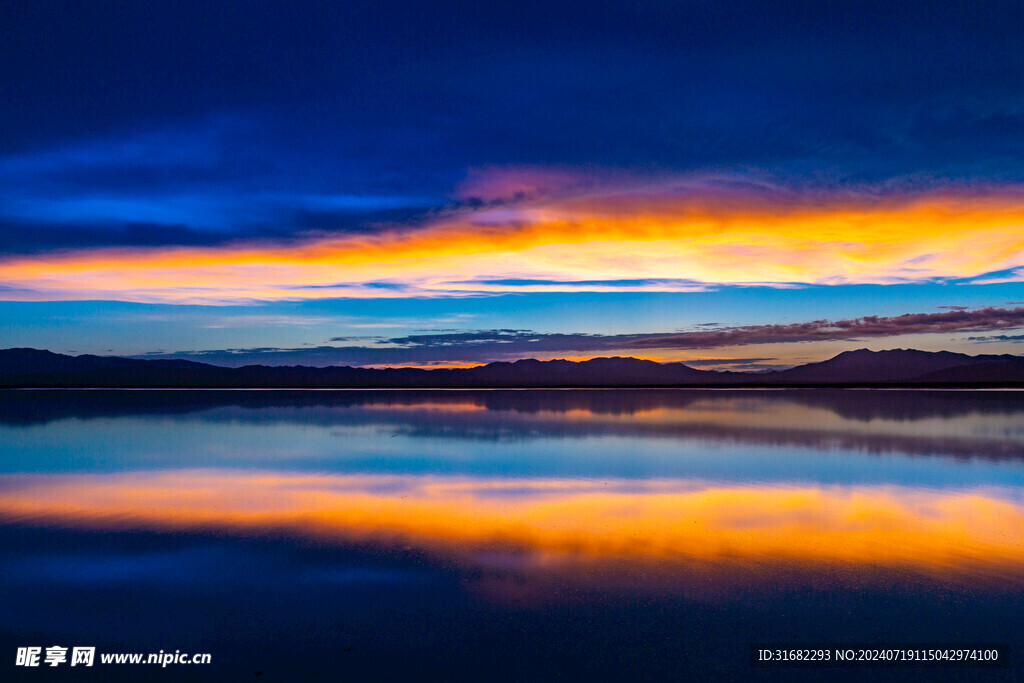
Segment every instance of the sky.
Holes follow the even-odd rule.
[[[707,368],[758,370],[816,361],[853,348],[915,348],[972,353],[1024,353],[1024,8],[1013,2],[527,2],[54,2],[13,0],[0,7],[0,345],[60,352],[191,358],[221,364],[468,366],[497,360],[634,356]]]

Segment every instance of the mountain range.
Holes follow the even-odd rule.
[[[90,355],[71,356],[31,348],[0,349],[0,387],[47,388],[417,388],[734,386],[842,386],[847,385],[1024,386],[1024,357],[1012,355],[979,355],[899,349],[874,352],[866,349],[844,352],[828,360],[779,371],[756,373],[696,369],[681,363],[661,363],[633,358],[598,358],[577,362],[567,360],[496,362],[474,368],[440,369],[278,366],[253,365],[229,368],[185,360],[152,360]]]

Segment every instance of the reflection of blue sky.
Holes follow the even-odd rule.
[[[71,552],[47,552],[0,561],[0,567],[8,585],[31,584],[42,582],[89,587],[131,584],[154,584],[153,589],[167,584],[194,587],[198,584],[212,587],[229,577],[235,582],[257,579],[254,574],[236,571],[239,563],[259,563],[259,581],[264,583],[275,578],[280,581],[344,585],[417,582],[425,578],[422,574],[407,569],[367,566],[346,566],[342,564],[304,566],[287,563],[278,558],[273,562],[216,545],[212,542],[174,551],[109,552],[105,553]]]
[[[98,585],[131,582],[186,583],[216,580],[217,567],[238,560],[215,548],[190,548],[176,552],[109,553],[92,555],[55,552],[20,558],[2,563],[4,576],[13,584],[44,580],[64,584]]]
[[[385,594],[408,609],[417,594],[438,595],[438,608],[451,594],[443,584],[451,578],[411,562],[398,562],[370,554],[329,550],[316,551],[264,540],[258,544],[198,534],[171,537],[141,532],[107,536],[91,533],[59,532],[55,539],[36,529],[3,537],[8,552],[0,560],[0,582],[7,598],[0,605],[0,620],[17,628],[23,641],[45,634],[48,643],[106,646],[113,651],[129,641],[137,651],[174,650],[216,652],[215,663],[260,661],[249,644],[237,646],[268,630],[274,637],[261,645],[261,651],[283,641],[294,656],[297,646],[290,639],[318,632],[337,638],[337,615],[353,609],[379,609]],[[223,671],[216,668],[211,680],[224,680]],[[319,628],[306,631],[311,620],[319,621]],[[44,539],[43,548],[32,543],[35,537]],[[4,526],[0,534],[12,534],[11,527]],[[325,648],[339,645],[324,641]]]
[[[888,418],[853,419],[825,409],[788,402],[784,391],[770,395],[720,392],[680,410],[632,414],[571,414],[488,409],[459,410],[457,406],[366,406],[246,409],[234,407],[212,408],[196,413],[59,419],[42,424],[0,424],[0,467],[6,472],[111,471],[208,467],[344,473],[417,474],[521,478],[544,477],[654,479],[664,478],[730,482],[817,482],[825,484],[888,483],[912,486],[956,487],[985,485],[1024,486],[1024,462],[1013,455],[1024,451],[1019,405],[1010,393],[1002,409],[994,412],[991,401],[956,415]]]
[[[392,473],[528,477],[568,476],[572,477],[689,478],[717,482],[819,482],[824,484],[887,483],[914,486],[967,487],[985,484],[1024,485],[1024,463],[909,456],[900,453],[868,454],[858,450],[781,447],[692,439],[598,437],[567,440],[544,438],[521,442],[479,442],[456,439],[404,437],[389,438],[387,431],[371,428],[325,431],[302,427],[200,429],[189,437],[178,431],[128,424],[113,427],[134,436],[113,444],[110,431],[86,436],[71,428],[67,433],[85,438],[73,444],[38,438],[37,432],[20,435],[5,434],[4,469],[41,472],[208,467],[256,468],[357,473]],[[140,446],[169,439],[173,447]]]

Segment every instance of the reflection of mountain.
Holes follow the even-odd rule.
[[[278,424],[298,424],[326,430],[371,427],[414,439],[452,439],[500,442],[604,437],[693,440],[824,450],[850,450],[874,453],[932,454],[958,457],[1019,458],[1024,452],[1024,391],[980,392],[962,391],[798,389],[776,390],[649,390],[339,391],[0,391],[0,425],[31,425],[66,419],[147,417],[157,419],[169,416],[196,423],[249,425],[260,430]]]
[[[965,416],[1024,414],[1024,391],[979,392],[975,391],[915,390],[772,389],[764,390],[726,389],[644,389],[630,390],[600,389],[578,390],[541,389],[528,391],[506,390],[355,390],[321,391],[289,390],[259,391],[208,390],[138,391],[104,390],[83,391],[9,390],[0,392],[0,424],[34,424],[69,418],[85,419],[147,415],[185,415],[224,407],[260,412],[279,408],[268,418],[331,423],[340,418],[340,409],[365,407],[382,408],[427,408],[453,413],[468,408],[481,411],[525,413],[587,413],[597,416],[627,416],[668,409],[681,410],[698,401],[721,405],[723,411],[736,399],[756,400],[765,404],[792,404],[826,410],[843,419],[865,421],[878,419],[908,421]]]
[[[698,370],[679,363],[660,363],[632,358],[597,358],[582,362],[522,360],[513,363],[499,362],[473,368],[445,369],[322,367],[272,367],[257,365],[228,368],[186,361],[152,361],[87,355],[75,357],[30,349],[0,350],[0,386],[14,387],[235,388],[369,388],[606,387],[831,385],[940,384],[1024,385],[1024,359],[1016,356],[969,356],[964,354],[902,350],[875,352],[863,350],[842,353],[830,360],[778,372],[757,374]]]

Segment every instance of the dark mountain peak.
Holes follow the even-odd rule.
[[[24,373],[73,371],[75,367],[96,366],[103,363],[95,356],[88,356],[76,357],[52,352],[47,350],[22,347],[0,350],[0,373]]]
[[[0,350],[0,374],[13,375],[84,372],[107,368],[153,367],[174,368],[214,368],[211,365],[184,360],[150,360],[134,359],[115,356],[101,356],[90,354],[74,356],[31,348],[13,348]]]
[[[854,350],[841,352],[832,358],[821,363],[828,363],[839,359],[894,358],[903,358],[912,357],[916,358],[931,357],[943,357],[972,358],[969,355],[947,351],[932,352],[913,349],[896,348],[876,351],[866,348],[862,348]]]
[[[42,359],[50,359],[58,357],[69,357],[62,354],[58,354],[48,350],[44,350],[27,347],[18,347],[0,350],[0,357],[5,358]]]
[[[602,357],[594,358],[579,362],[583,365],[593,367],[609,367],[613,366],[626,367],[648,367],[668,365],[645,359],[640,359],[632,357],[623,357],[615,356],[613,357]]]
[[[1016,359],[1015,356],[980,355],[976,356],[946,351],[935,352],[900,348],[876,351],[864,349],[843,352],[825,361],[807,364],[779,372],[776,377],[786,381],[814,383],[866,383],[912,381],[924,375],[960,366]]]
[[[713,377],[712,373],[692,369],[680,364],[662,364],[647,360],[628,357],[600,357],[583,361],[522,359],[514,362],[495,362],[479,367],[456,371],[432,371],[438,381],[476,382],[483,385],[528,386],[624,386],[636,385],[663,386],[688,381],[694,381],[694,377]]]
[[[864,356],[873,355],[877,352],[867,348],[860,348],[860,349],[845,351],[838,354],[834,358],[857,356]]]
[[[920,380],[925,382],[944,383],[976,383],[997,384],[1024,383],[1024,358],[1011,356],[1002,356],[1003,360],[967,364],[928,373],[922,376]]]

